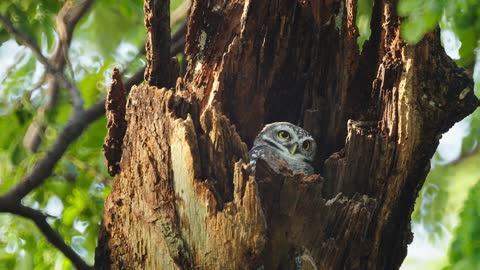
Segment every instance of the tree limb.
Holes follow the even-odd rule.
[[[81,135],[84,130],[92,121],[87,121],[86,113],[82,111],[78,114],[72,112],[66,125],[57,138],[44,157],[38,161],[28,175],[23,178],[20,182],[5,194],[14,201],[19,201],[32,190],[42,184],[46,178],[50,176],[56,164],[71,143]]]
[[[69,1],[66,2],[56,16],[56,29],[58,36],[58,40],[55,51],[48,60],[55,69],[63,72],[66,63],[71,71],[71,77],[74,78],[73,70],[68,55],[68,49],[69,49],[75,27],[78,22],[83,16],[89,8],[93,2],[93,0],[83,0],[74,5]],[[59,87],[59,83],[56,77],[44,71],[44,78],[39,81],[38,87],[46,82],[48,86],[44,91],[47,97],[46,102],[41,105],[38,109],[38,113],[32,122],[24,135],[23,144],[26,149],[32,152],[36,152],[42,141],[43,134],[46,128],[44,117],[46,113],[56,106]]]
[[[64,158],[70,161],[81,170],[89,173],[93,176],[97,178],[102,182],[104,183],[108,183],[110,179],[109,177],[105,176],[103,172],[94,166],[91,165],[86,161],[78,158],[74,155],[70,153],[66,153]]]
[[[460,164],[467,159],[480,153],[480,147],[477,146],[472,150],[468,152],[463,153],[454,160],[450,162],[447,166],[455,166]]]
[[[32,220],[45,235],[50,243],[51,243],[61,251],[70,259],[77,269],[91,269],[62,239],[58,233],[53,230],[45,220],[45,215],[39,211],[32,209],[21,204],[21,199],[32,190],[40,185],[51,175],[56,164],[64,154],[70,144],[79,137],[90,124],[105,114],[105,99],[101,100],[86,110],[83,109],[83,100],[77,87],[68,80],[61,71],[56,68],[49,61],[41,52],[38,46],[27,36],[18,31],[8,19],[0,14],[0,22],[7,30],[11,34],[32,50],[40,62],[45,65],[47,70],[61,86],[67,89],[72,95],[74,106],[74,110],[71,115],[65,126],[58,136],[56,140],[47,152],[45,156],[38,161],[28,175],[27,175],[9,191],[0,197],[0,212],[5,212],[18,215]],[[176,43],[171,53],[176,54],[183,50],[185,42],[186,24],[183,24],[175,34]],[[136,72],[130,79],[125,82],[126,89],[130,89],[134,85],[142,82],[145,69],[145,66]],[[86,4],[82,12],[76,13],[76,17],[70,20],[70,24],[65,26],[73,31],[74,25],[90,5]],[[93,1],[86,0],[82,3],[90,3]],[[71,32],[66,39],[71,39]]]
[[[188,19],[188,14],[189,14],[192,2],[191,0],[185,0],[172,12],[171,16],[170,25],[172,28],[177,24],[183,19],[187,17]]]
[[[59,70],[63,70],[64,63],[67,63],[71,72],[72,78],[74,78],[73,69],[70,62],[68,55],[68,49],[69,49],[75,27],[78,22],[83,16],[93,2],[93,0],[83,0],[74,5],[73,6],[71,2],[67,1],[59,12],[56,18],[56,22],[57,30],[59,37],[59,41],[54,55],[52,58],[54,61],[54,65],[58,67]]]
[[[105,114],[105,98],[92,105],[88,110],[80,112],[80,114],[72,114],[64,128],[59,135],[57,139],[50,148],[45,156],[37,162],[35,166],[29,174],[22,179],[19,183],[6,193],[6,196],[15,201],[18,201],[35,188],[42,184],[46,178],[50,176],[56,164],[71,143],[79,137],[88,126],[90,124]],[[145,69],[145,66],[139,70],[129,79],[125,81],[125,87],[127,91],[134,85],[142,82]]]
[[[65,152],[70,144],[79,137],[88,126],[90,124],[105,114],[105,99],[102,99],[85,111],[81,111],[79,115],[72,114],[64,128],[59,135],[44,157],[38,161],[32,170],[21,181],[2,196],[3,200],[0,200],[0,212],[5,211],[5,202],[13,203],[14,202],[20,202],[20,200],[32,190],[40,185],[51,175],[55,165]],[[144,67],[139,70],[129,79],[125,81],[125,85],[126,89],[130,89],[133,85],[138,84],[143,81]]]
[[[4,26],[6,30],[24,45],[31,49],[34,54],[41,63],[45,66],[46,70],[56,78],[61,86],[68,90],[71,94],[74,107],[74,110],[78,112],[83,111],[84,102],[79,90],[78,89],[75,84],[74,84],[67,79],[62,72],[53,66],[49,61],[42,53],[40,49],[36,43],[29,37],[17,29],[8,18],[0,14],[0,24]]]
[[[77,269],[82,270],[88,270],[93,268],[85,263],[86,262],[69,246],[65,243],[60,235],[50,226],[46,220],[46,216],[41,212],[37,210],[25,206],[17,202],[8,201],[8,197],[2,196],[0,198],[0,211],[18,215],[28,219],[34,222],[39,229],[45,236],[49,242],[62,252],[72,263]]]

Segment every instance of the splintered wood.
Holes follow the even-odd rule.
[[[107,124],[108,133],[103,146],[103,150],[106,160],[107,169],[110,175],[113,176],[117,174],[120,170],[120,165],[119,165],[122,154],[122,150],[123,138],[127,128],[125,119],[126,109],[126,93],[119,70],[115,68],[112,73],[112,81],[107,92],[106,102],[105,106],[106,110]]]
[[[308,253],[320,266],[335,267],[341,263],[337,260],[317,261],[322,254],[328,253],[340,255],[338,249],[348,253],[346,246],[365,248],[365,238],[375,207],[375,201],[365,196],[356,196],[351,199],[339,195],[329,200],[321,196],[324,179],[317,175],[305,178],[300,174],[278,175],[261,161],[258,166],[256,179],[250,174],[246,165],[241,161],[246,159],[247,148],[228,120],[212,107],[207,107],[199,117],[198,102],[195,96],[183,97],[165,89],[139,87],[132,90],[128,107],[127,119],[128,125],[121,164],[122,170],[113,184],[113,192],[106,200],[103,237],[109,244],[109,256],[115,259],[110,266],[115,269],[126,268],[167,269],[178,267],[185,269],[236,269],[264,267],[270,269],[295,266],[295,257]],[[332,241],[332,237],[345,237],[354,243],[344,241],[340,243]],[[346,218],[353,227],[347,225],[330,227],[330,224],[342,224]]]

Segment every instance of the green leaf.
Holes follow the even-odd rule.
[[[414,18],[410,18],[401,24],[401,34],[404,39],[410,44],[414,44],[421,40],[425,34],[426,30],[425,22],[422,20],[417,20]]]
[[[471,190],[460,215],[460,223],[456,230],[454,241],[452,243],[449,255],[451,267],[450,269],[479,269],[480,265],[480,188],[480,180]]]
[[[443,11],[447,3],[445,0],[428,0],[419,2],[414,0],[400,0],[397,10],[400,16],[406,17],[401,26],[401,33],[403,38],[410,44],[414,44],[421,40],[426,33],[432,31],[438,24],[443,15]]]
[[[422,223],[431,235],[431,240],[443,234],[443,227],[450,231],[455,226],[453,222],[458,214],[468,194],[468,189],[476,183],[480,177],[480,172],[477,165],[480,164],[480,151],[475,154],[465,157],[462,160],[452,164],[441,165],[437,164],[430,172],[420,193],[416,201],[415,208],[412,218],[418,223]]]
[[[359,36],[357,40],[357,43],[360,49],[362,49],[363,45],[368,38],[369,38],[371,33],[370,24],[371,17],[372,13],[373,1],[369,0],[359,0],[357,3],[357,11],[356,24],[358,28],[359,32]]]
[[[418,9],[419,3],[418,1],[414,0],[403,0],[399,2],[397,9],[400,16],[407,16],[409,15]]]
[[[26,154],[23,148],[20,144],[16,144],[16,145],[13,150],[11,156],[12,163],[15,165],[19,165],[22,160],[26,157]]]
[[[29,254],[31,253],[25,252],[23,249],[23,251],[16,259],[15,270],[23,270],[32,269],[34,268],[33,261],[33,257]]]
[[[458,29],[457,33],[462,43],[459,51],[460,57],[461,57],[459,61],[462,66],[470,66],[474,64],[475,58],[475,50],[478,45],[478,39],[480,35],[478,32],[480,28],[478,30],[472,27],[463,29],[459,30]]]
[[[10,39],[10,37],[8,33],[4,28],[0,27],[0,43],[1,45],[4,41],[5,42]]]

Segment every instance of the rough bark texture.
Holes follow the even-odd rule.
[[[438,31],[429,34],[416,46],[406,45],[399,36],[400,20],[395,13],[395,1],[375,0],[372,21],[372,35],[361,55],[356,44],[355,1],[213,1],[194,1],[187,38],[187,73],[174,90],[143,86],[132,89],[127,106],[127,131],[124,139],[121,166],[105,205],[105,217],[97,251],[96,267],[101,269],[258,269],[293,269],[300,260],[302,269],[398,269],[406,255],[407,244],[411,242],[410,217],[416,197],[429,169],[429,161],[435,150],[442,133],[477,107],[472,81],[448,58],[440,44]],[[256,175],[251,177],[245,164],[247,149],[264,123],[280,120],[301,124],[316,137],[320,152],[316,166],[320,174],[307,177],[289,172],[275,173],[262,161],[257,166]]]
[[[170,32],[170,14],[169,10],[170,4],[170,0],[144,0],[145,26],[147,31],[146,52],[146,63],[145,80],[150,86],[165,87],[174,87],[176,79],[178,75],[178,62],[170,57],[171,39]]]
[[[114,67],[112,74],[112,81],[107,92],[107,95],[105,105],[106,112],[108,133],[103,146],[103,152],[106,158],[106,163],[107,169],[110,175],[113,176],[120,172],[120,162],[122,154],[122,147],[127,125],[125,120],[126,108],[126,92],[118,69]]]

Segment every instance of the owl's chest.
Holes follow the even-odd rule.
[[[308,163],[304,161],[300,158],[295,158],[288,154],[278,150],[278,149],[265,146],[253,148],[250,154],[250,160],[252,165],[255,163],[257,159],[262,159],[266,161],[273,170],[279,172],[281,166],[286,164],[291,171],[295,172],[302,172],[306,175],[313,174],[313,167]]]

